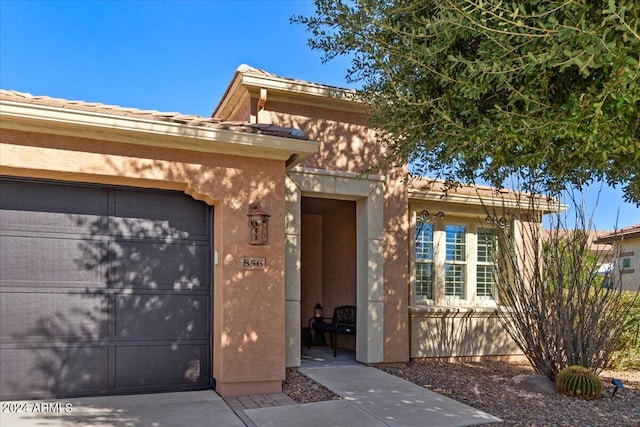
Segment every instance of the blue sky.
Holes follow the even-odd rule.
[[[309,15],[313,9],[313,2],[300,0],[278,1],[259,0],[213,1],[46,1],[0,0],[0,84],[1,88],[66,99],[98,102],[123,106],[209,116],[217,104],[238,66],[244,63],[283,76],[343,87],[351,87],[344,78],[348,64],[347,59],[336,59],[324,65],[320,60],[320,53],[311,51],[306,44],[308,36],[303,27],[288,23],[292,15]],[[621,190],[608,188],[602,190],[596,210],[595,223],[598,228],[609,229],[640,223],[640,209],[623,202]],[[598,190],[597,184],[587,191],[587,202],[593,206]]]

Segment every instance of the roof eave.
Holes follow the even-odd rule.
[[[366,110],[365,104],[357,98],[357,92],[353,90],[304,81],[285,78],[253,71],[248,67],[241,66],[237,69],[231,82],[226,89],[221,99],[213,112],[211,117],[222,117],[221,113],[227,108],[234,98],[234,94],[242,88],[254,92],[260,89],[266,89],[281,96],[290,96],[295,95],[314,99],[314,105],[327,103],[336,108],[352,111],[355,109]]]
[[[604,236],[600,238],[594,240],[594,243],[612,243],[617,241],[631,239],[640,238],[640,230],[636,231],[635,231],[624,233],[626,232],[620,232],[608,236]]]
[[[344,101],[345,102],[362,104],[357,98],[357,92],[353,90],[324,85],[310,82],[294,80],[273,76],[252,74],[249,72],[241,73],[241,83],[246,87],[264,88],[282,92],[299,94]]]
[[[207,153],[223,154],[285,161],[289,169],[314,153],[318,146],[317,142],[305,140],[203,126],[198,126],[101,113],[10,101],[0,99],[0,128],[4,129],[45,133],[66,136],[78,136],[93,139],[139,145],[186,150]]]
[[[233,93],[235,93],[239,88],[241,84],[242,79],[241,77],[243,73],[239,70],[236,70],[232,79],[230,83],[227,87],[223,95],[220,99],[211,116],[212,117],[220,117],[220,113],[224,110],[231,101]]]
[[[523,200],[516,198],[474,195],[468,194],[458,194],[454,192],[443,193],[442,191],[426,189],[412,188],[408,188],[408,194],[410,201],[424,201],[443,202],[484,207],[497,207],[512,210],[519,210],[523,211],[530,210],[533,205],[527,200]],[[543,214],[555,212],[562,212],[566,210],[567,206],[554,199],[549,201],[541,199],[533,206],[537,206],[537,210]]]

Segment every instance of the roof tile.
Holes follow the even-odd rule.
[[[267,124],[253,123],[234,121],[224,121],[220,119],[188,114],[182,114],[178,112],[160,112],[156,110],[144,110],[103,104],[95,102],[88,102],[76,100],[69,100],[58,98],[52,98],[48,96],[35,96],[29,93],[0,89],[0,99],[2,100],[82,111],[86,111],[105,114],[181,124],[191,126],[197,126],[266,135],[296,139],[309,139],[300,129],[283,127]]]

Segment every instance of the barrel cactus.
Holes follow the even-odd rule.
[[[602,397],[602,384],[598,376],[588,368],[580,366],[571,366],[561,370],[556,377],[556,384],[560,392],[565,395],[570,396],[580,397],[588,400],[597,399]]]

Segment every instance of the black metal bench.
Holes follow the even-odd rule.
[[[348,305],[335,307],[332,318],[321,317],[314,317],[309,320],[309,328],[314,331],[323,333],[326,332],[330,334],[331,345],[334,352],[334,357],[336,357],[337,345],[337,335],[356,335],[356,306]],[[310,349],[311,345],[310,341],[308,348]],[[325,320],[330,320],[330,322],[326,322]]]

